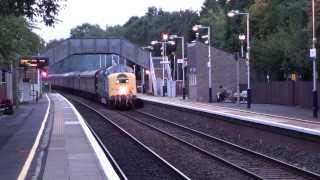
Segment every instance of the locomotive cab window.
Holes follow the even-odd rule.
[[[118,82],[121,84],[129,82],[128,81],[128,79],[119,79]]]
[[[121,74],[117,76],[117,82],[121,84],[128,83],[128,78],[125,74]]]

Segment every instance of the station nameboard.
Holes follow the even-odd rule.
[[[48,66],[48,58],[46,57],[23,57],[20,59],[19,66],[22,67],[39,68],[44,68],[42,67]]]

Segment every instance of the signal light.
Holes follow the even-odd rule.
[[[48,72],[46,71],[41,71],[41,75],[42,79],[47,79],[48,75]]]

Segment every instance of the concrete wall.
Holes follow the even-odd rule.
[[[208,101],[209,89],[208,76],[208,65],[207,67],[208,59],[208,46],[202,43],[198,42],[192,44],[188,44],[188,52],[189,66],[188,70],[189,88],[189,98],[193,100],[202,101]],[[219,86],[221,85],[227,89],[232,91],[233,93],[236,92],[236,85],[237,87],[236,78],[236,61],[233,54],[228,53],[216,48],[212,47],[211,49],[212,65],[212,80],[213,100],[216,101],[216,95],[219,90]],[[240,84],[246,84],[247,71],[245,61],[241,59],[240,64]]]
[[[115,54],[119,55],[121,59],[125,59],[130,61],[143,67],[149,69],[149,52],[144,50],[130,42],[124,39],[107,38],[105,39],[68,39],[62,42],[55,47],[44,52],[39,56],[48,57],[49,59],[49,64],[51,65],[63,60],[67,57],[74,54]]]

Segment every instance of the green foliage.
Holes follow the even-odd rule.
[[[232,52],[236,51],[239,47],[238,36],[239,34],[244,32],[244,23],[241,18],[232,18],[227,17],[227,14],[230,10],[235,9],[242,11],[246,11],[252,2],[252,0],[233,1],[221,0],[217,1],[205,0],[204,4],[200,13],[200,23],[205,25],[209,25],[212,30],[211,44],[218,48],[221,48],[227,51]]]
[[[198,14],[196,12],[189,10],[174,12],[166,12],[161,9],[158,9],[154,7],[150,7],[144,16],[140,17],[134,16],[129,19],[123,26],[118,25],[116,26],[106,26],[106,30],[101,29],[98,25],[93,25],[86,23],[76,27],[71,30],[70,35],[71,38],[88,38],[111,37],[124,37],[132,42],[142,46],[148,45],[153,40],[159,40],[161,37],[161,33],[166,32],[172,34],[177,34],[181,36],[185,36],[186,41],[191,41],[194,35],[192,31],[192,26],[198,22],[199,18]]]
[[[217,7],[215,11],[213,11],[213,9],[206,10],[208,11],[202,16],[200,20],[200,24],[204,24],[210,26],[211,28],[211,34],[213,35],[212,42],[212,43],[215,47],[226,48],[228,47],[228,41],[226,41],[227,37],[228,30],[227,28],[228,26],[227,17],[224,11],[221,7]]]
[[[122,26],[118,25],[114,26],[109,26],[107,25],[106,27],[105,36],[110,37],[123,37],[124,35],[125,30]]]
[[[105,36],[105,31],[98,25],[92,25],[88,23],[85,23],[81,25],[71,29],[70,33],[70,37],[73,38],[101,38]]]
[[[61,8],[61,2],[65,0],[1,0],[0,5],[0,16],[14,16],[18,17],[23,16],[27,17],[29,20],[33,20],[37,17],[43,18],[42,19],[45,24],[50,26],[54,24],[57,20],[56,16],[58,15],[59,11]]]
[[[232,18],[227,17],[227,13],[231,10],[237,10],[250,13],[251,47],[252,52],[251,57],[255,80],[264,79],[267,74],[274,80],[281,80],[286,79],[286,76],[292,73],[297,73],[301,75],[303,79],[309,79],[311,76],[311,66],[308,57],[308,51],[311,46],[311,17],[311,2],[308,0],[257,0],[205,0],[199,16],[197,12],[189,10],[173,12],[167,12],[155,7],[149,7],[145,15],[141,17],[133,16],[122,26],[106,26],[106,30],[103,30],[97,25],[84,24],[71,30],[71,37],[79,38],[92,37],[124,37],[137,44],[144,46],[148,44],[153,40],[160,40],[161,33],[168,32],[166,33],[177,34],[185,37],[188,43],[195,38],[195,33],[191,30],[193,25],[198,24],[206,25],[211,27],[211,42],[215,47],[223,49],[232,53],[239,51],[240,47],[240,43],[237,36],[242,33],[246,34],[246,20],[245,16],[236,16]],[[317,37],[320,36],[320,0],[316,0],[316,11]],[[177,44],[178,51],[181,51],[179,44]],[[200,31],[201,36],[207,33]]]
[[[182,11],[176,12],[166,12],[161,9],[158,9],[154,7],[150,7],[147,12],[145,16],[140,17],[131,17],[124,25],[125,32],[124,36],[131,41],[141,45],[149,44],[153,40],[160,39],[161,33],[167,32],[167,33],[183,35],[186,37],[186,40],[191,40],[192,32],[192,26],[197,22],[199,18],[196,12],[189,10]]]
[[[290,1],[280,0],[252,0],[230,1],[222,0],[216,1],[206,0],[200,13],[200,20],[201,24],[208,25],[212,28],[212,37],[211,41],[214,46],[230,52],[235,52],[240,50],[239,44],[238,35],[246,32],[246,22],[244,16],[237,16],[230,18],[225,15],[231,10],[240,10],[240,12],[249,12],[251,20],[250,23],[251,36],[252,60],[253,69],[255,73],[255,79],[262,79],[268,74],[275,80],[282,80],[292,73],[297,73],[301,75],[303,79],[309,79],[311,76],[311,66],[308,57],[308,51],[311,46],[310,43],[311,37],[310,37],[311,5],[309,0],[294,0]],[[320,14],[318,9],[318,22],[320,22]],[[320,5],[320,0],[315,3]],[[320,23],[317,28],[320,29]]]
[[[35,19],[40,18],[46,25],[51,26],[57,21],[56,17],[61,7],[60,2],[65,0],[1,0],[0,7],[0,64],[7,64],[11,63],[15,61],[21,56],[28,56],[33,55],[40,51],[38,50],[44,46],[44,42],[39,36],[32,32],[32,29],[30,21],[35,21]],[[27,23],[26,17],[29,21]]]
[[[273,0],[269,1],[263,0],[256,0],[250,9],[252,18],[253,32],[254,43],[252,47],[253,51],[254,63],[257,75],[261,77],[267,74],[271,75],[271,78],[277,80],[284,80],[288,74],[297,73],[301,75],[303,79],[308,79],[310,76],[310,66],[308,62],[308,50],[310,46],[308,42],[310,38],[308,28],[308,18],[309,2],[306,0],[293,1]]]
[[[41,48],[43,44],[43,40],[37,35],[31,31],[31,28],[24,18],[20,17],[20,18],[12,16],[4,17],[0,17],[0,30],[1,28],[0,35],[0,63],[9,63],[13,61],[18,59],[19,56],[32,55],[37,52]]]

